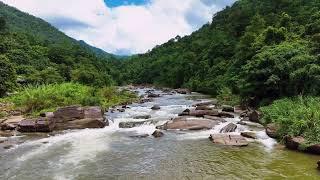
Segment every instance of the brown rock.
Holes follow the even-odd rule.
[[[248,138],[257,139],[257,137],[256,133],[251,131],[246,131],[248,132],[241,132],[241,136]]]
[[[258,123],[260,122],[260,117],[258,112],[254,110],[253,111],[249,111],[248,114],[249,121],[255,122]]]
[[[233,124],[234,123],[229,123],[227,126],[223,127],[220,131],[220,133],[224,133],[235,132],[236,128],[237,130],[237,125]]]
[[[222,107],[222,111],[227,112],[234,112],[234,107],[232,106],[227,105],[223,105]]]
[[[211,120],[223,122],[223,123],[227,121],[226,120],[222,118],[214,116],[210,116],[206,115],[203,117],[206,119],[210,119]]]
[[[65,122],[70,121],[77,119],[84,119],[85,114],[84,113],[84,109],[82,107],[78,106],[70,106],[66,107],[60,108],[55,112],[54,113],[54,118],[56,119],[57,123]]]
[[[16,125],[9,123],[4,123],[0,125],[0,130],[4,130],[2,131],[9,130],[15,130],[16,129]]]
[[[192,92],[190,90],[186,89],[175,89],[176,92],[180,94],[189,94]]]
[[[157,129],[172,130],[196,130],[211,129],[220,123],[220,122],[207,119],[193,118],[179,118],[170,121],[161,126],[158,126]]]
[[[55,130],[79,129],[92,128],[102,128],[108,125],[108,124],[105,120],[103,112],[101,108],[97,106],[88,107],[70,106],[69,107],[61,108],[54,112],[54,115],[53,119],[55,120],[56,124]]]
[[[234,114],[227,112],[219,112],[217,116],[224,118],[234,118],[235,117]]]
[[[195,110],[213,110],[213,108],[206,106],[197,106]]]
[[[221,134],[211,134],[209,138],[213,143],[218,144],[230,146],[238,146],[243,147],[241,146],[246,146],[248,145],[248,141],[243,137],[239,135],[235,135]]]
[[[159,130],[155,130],[152,135],[153,136],[156,138],[158,138],[164,136],[164,133]]]
[[[266,133],[269,137],[274,138],[278,138],[277,132],[279,128],[279,126],[274,123],[270,123],[272,124],[268,124],[266,127]]]
[[[217,105],[218,101],[216,100],[210,100],[212,101],[208,101],[197,103],[193,105],[194,107],[201,106],[202,106]]]
[[[200,117],[204,117],[206,115],[211,116],[215,116],[219,115],[219,112],[215,110],[191,110],[189,113],[190,116]]]
[[[304,144],[306,143],[306,140],[302,137],[301,136],[293,137],[288,136],[286,137],[285,138],[285,144],[287,148],[293,150],[297,150],[302,151],[307,153],[318,154],[319,156],[320,152],[320,144],[308,145]]]

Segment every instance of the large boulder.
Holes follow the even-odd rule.
[[[273,123],[269,124],[266,126],[266,133],[269,137],[274,138],[278,138],[278,134],[277,134],[279,127],[277,124]]]
[[[285,144],[288,149],[295,150],[303,151],[309,153],[316,154],[320,155],[320,144],[306,145],[307,142],[304,137],[300,136],[294,137],[288,136],[286,137],[285,138]]]
[[[170,130],[196,130],[211,129],[220,123],[219,121],[214,121],[209,119],[195,118],[177,118],[168,122],[161,126],[157,126],[157,129]]]
[[[154,106],[150,108],[153,110],[160,110],[162,108],[158,105],[154,105]]]
[[[26,119],[19,122],[18,127],[18,131],[21,132],[51,132],[55,128],[56,122],[55,124],[55,119],[43,117],[39,117],[41,118],[31,119]]]
[[[56,112],[52,113],[55,115],[51,118],[55,120],[56,124],[55,130],[77,129],[94,128],[102,128],[108,125],[108,124],[105,120],[103,111],[100,107],[96,106],[89,107],[73,106],[68,106],[70,107],[59,108]]]
[[[0,130],[6,131],[7,130],[15,130],[16,129],[16,125],[15,124],[7,123],[2,123],[0,126]]]
[[[224,127],[220,130],[220,133],[226,133],[235,132],[236,128],[237,130],[237,125],[233,124],[234,123],[230,123]]]
[[[234,112],[234,107],[232,106],[227,105],[223,105],[222,107],[222,111],[229,112]]]
[[[83,107],[79,106],[70,106],[66,107],[60,108],[58,110],[54,112],[54,118],[56,119],[57,123],[61,123],[74,120],[80,119],[84,119],[85,115]]]
[[[249,121],[255,122],[258,123],[260,122],[260,115],[258,111],[254,110],[253,111],[249,111],[248,114]]]
[[[175,89],[176,92],[180,94],[189,94],[192,92],[190,90],[186,89]]]
[[[156,138],[158,138],[164,136],[164,133],[159,130],[155,130],[152,135],[153,136]]]
[[[243,137],[239,135],[235,135],[221,134],[211,134],[209,138],[213,143],[218,144],[230,146],[240,146],[238,147],[246,146],[248,145],[248,141]]]

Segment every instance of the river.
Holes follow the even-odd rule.
[[[111,125],[102,129],[91,129],[66,131],[48,135],[27,135],[11,137],[10,141],[24,141],[8,150],[0,150],[0,179],[21,180],[53,180],[76,179],[82,180],[93,179],[319,179],[319,173],[316,168],[316,163],[320,157],[287,150],[266,135],[263,129],[239,125],[236,132],[238,135],[241,131],[252,130],[257,131],[258,139],[253,141],[246,147],[229,147],[212,144],[208,138],[210,134],[218,132],[226,123],[216,126],[213,130],[197,131],[164,131],[165,135],[159,139],[152,136],[144,138],[135,138],[129,136],[140,134],[153,134],[156,125],[145,125],[129,129],[119,129],[119,122],[130,121],[140,121],[132,118],[141,115],[151,115],[151,120],[157,120],[159,124],[163,123],[197,102],[206,100],[210,97],[194,93],[190,95],[183,95],[179,94],[165,95],[150,102],[142,104],[132,104],[125,112],[107,113]],[[160,105],[161,109],[155,112],[150,109],[155,104]],[[225,119],[229,122],[236,122],[240,121],[239,117]],[[147,89],[138,89],[139,93],[143,94]]]

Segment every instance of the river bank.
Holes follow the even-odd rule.
[[[105,178],[117,179],[122,178],[130,179],[135,178],[151,178],[155,179],[168,178],[173,179],[196,178],[242,178],[246,179],[267,177],[276,178],[302,178],[317,179],[318,174],[315,165],[319,157],[287,150],[265,134],[265,128],[238,124],[241,120],[237,114],[232,118],[222,118],[226,121],[218,124],[211,129],[191,130],[161,130],[165,134],[160,138],[155,138],[151,135],[157,128],[173,118],[178,118],[179,114],[187,109],[195,109],[194,105],[211,101],[210,97],[196,93],[188,94],[181,94],[144,88],[135,90],[140,95],[153,96],[159,94],[150,101],[130,104],[125,107],[120,106],[110,110],[105,114],[110,126],[98,129],[69,130],[38,135],[23,134],[11,137],[11,140],[22,141],[9,150],[1,151],[0,156],[1,167],[0,172],[0,177],[4,179],[36,179],[72,179]],[[243,132],[253,131],[257,135],[256,139],[248,138],[248,147],[231,147],[214,144],[207,138],[212,134],[219,134],[222,129],[230,123],[237,125],[236,131],[228,134],[239,135]],[[147,122],[131,128],[120,128],[120,124],[130,122]],[[155,105],[159,107],[154,110]]]

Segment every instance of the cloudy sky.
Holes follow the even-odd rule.
[[[201,27],[204,24],[210,22],[213,14],[222,9],[227,5],[231,5],[235,0],[0,0],[23,11],[41,18],[49,22],[68,35],[78,40],[83,40],[108,52],[121,55],[130,54],[143,53],[152,48],[156,45],[161,44],[178,35],[182,36],[187,35]]]

